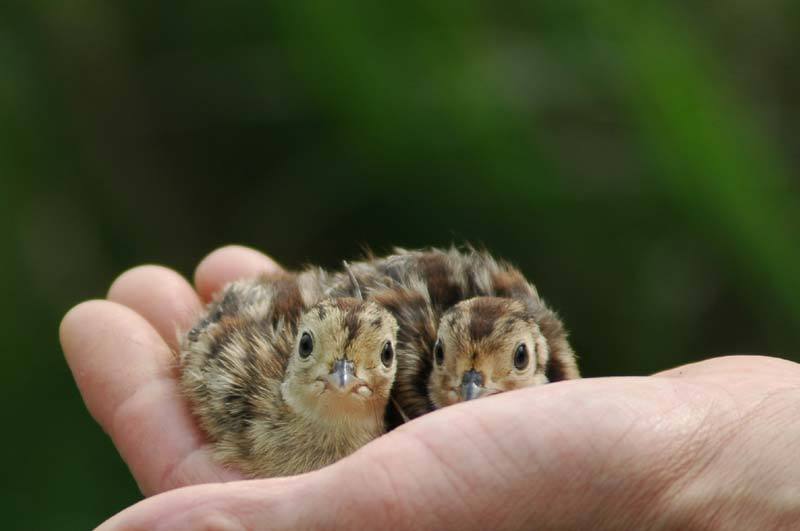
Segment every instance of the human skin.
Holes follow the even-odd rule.
[[[207,444],[179,393],[172,350],[176,347],[176,329],[187,329],[213,293],[230,280],[280,269],[270,258],[244,247],[225,247],[204,258],[195,272],[195,289],[176,272],[157,266],[142,266],[124,273],[113,283],[106,300],[84,302],[71,310],[61,324],[61,339],[66,357],[89,411],[110,436],[147,498],[110,519],[99,529],[293,529],[315,528],[462,529],[796,529],[800,516],[800,365],[779,358],[740,356],[716,358],[643,377],[581,379],[510,392],[442,409],[413,421],[376,440],[340,462],[317,471],[288,478],[249,480],[212,462]]]

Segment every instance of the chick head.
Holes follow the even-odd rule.
[[[438,408],[459,402],[547,382],[545,372],[549,354],[548,342],[523,302],[515,299],[491,297],[475,297],[456,304],[443,315],[439,325],[438,336],[433,349],[433,367],[428,383],[428,389],[431,402]]]
[[[394,317],[377,303],[352,298],[326,299],[309,309],[300,319],[292,355],[289,360],[282,390],[283,397],[295,411],[310,415],[321,421],[339,422],[382,419],[394,380],[397,366],[395,347],[398,326]]]

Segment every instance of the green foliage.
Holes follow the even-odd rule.
[[[728,3],[545,2],[511,6],[487,2],[411,2],[382,7],[352,2],[86,2],[13,2],[0,7],[0,209],[6,244],[0,270],[6,279],[0,329],[7,375],[4,387],[6,478],[4,506],[14,528],[86,529],[138,499],[138,491],[108,440],[87,414],[61,356],[56,331],[61,314],[84,298],[101,297],[117,273],[142,262],[161,262],[188,275],[206,251],[236,241],[263,249],[291,268],[309,261],[331,266],[369,246],[381,253],[395,245],[420,246],[474,241],[519,264],[568,323],[586,375],[643,374],[717,354],[743,352],[774,353],[800,361],[800,274],[798,167],[798,9],[794,2]]]

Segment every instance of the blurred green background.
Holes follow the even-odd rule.
[[[394,245],[414,247],[467,241],[482,244],[519,265],[566,321],[586,375],[643,374],[725,352],[775,353],[800,361],[800,180],[800,68],[800,3],[787,0],[684,2],[543,2],[524,5],[474,1],[406,2],[399,6],[338,2],[176,2],[83,0],[76,2],[5,2],[0,8],[0,220],[4,228],[2,337],[5,482],[1,506],[15,528],[87,529],[139,499],[138,492],[110,442],[87,414],[60,351],[56,327],[65,310],[84,299],[101,296],[118,273],[142,262],[160,262],[190,276],[198,259],[219,245],[236,241],[263,249],[291,268],[307,262],[335,265],[367,245],[382,253]]]

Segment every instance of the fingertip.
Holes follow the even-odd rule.
[[[768,375],[772,378],[796,381],[800,378],[800,364],[788,359],[775,356],[755,355],[726,355],[690,363],[658,372],[651,376],[658,378],[702,379],[717,378],[730,378],[732,374],[747,374],[750,378]]]
[[[163,273],[168,275],[173,271],[165,267],[154,264],[144,264],[127,270],[118,275],[112,283],[107,293],[107,298],[110,300],[124,294],[129,291],[129,287],[132,283],[136,283],[142,275],[146,275]]]
[[[159,333],[167,344],[174,348],[176,344],[176,330],[188,328],[201,308],[200,300],[192,287],[185,278],[173,270],[159,265],[143,265],[131,269],[123,273],[112,283],[107,296],[109,300],[131,308],[147,320]]]
[[[89,300],[80,303],[69,310],[62,319],[59,326],[59,338],[64,354],[68,361],[71,359],[71,355],[76,351],[76,342],[81,341],[80,331],[86,327],[87,323],[91,323],[91,315],[95,314],[99,306],[103,306],[108,301],[98,300]]]
[[[107,381],[133,379],[142,372],[147,375],[144,379],[160,374],[169,374],[169,349],[157,332],[143,317],[130,308],[115,302],[104,300],[90,300],[82,303],[71,309],[61,321],[60,336],[65,356],[82,392],[87,386],[94,387],[98,380]],[[103,392],[112,394],[125,391],[126,386],[116,382]],[[107,400],[98,400],[103,406],[111,401]],[[142,354],[130,356],[134,351]],[[88,381],[83,378],[90,376]]]
[[[270,257],[254,249],[239,245],[228,245],[212,252],[202,259],[195,271],[194,278],[195,287],[201,298],[205,301],[210,300],[215,292],[222,288],[227,283],[243,278],[253,277],[262,274],[273,274],[281,272],[282,268]]]
[[[144,295],[156,288],[163,290],[165,296],[171,296],[172,300],[197,302],[196,294],[187,280],[176,271],[160,265],[147,264],[135,267],[120,274],[112,283],[107,294],[107,299],[128,306],[127,302],[138,303],[144,300],[148,300]]]

